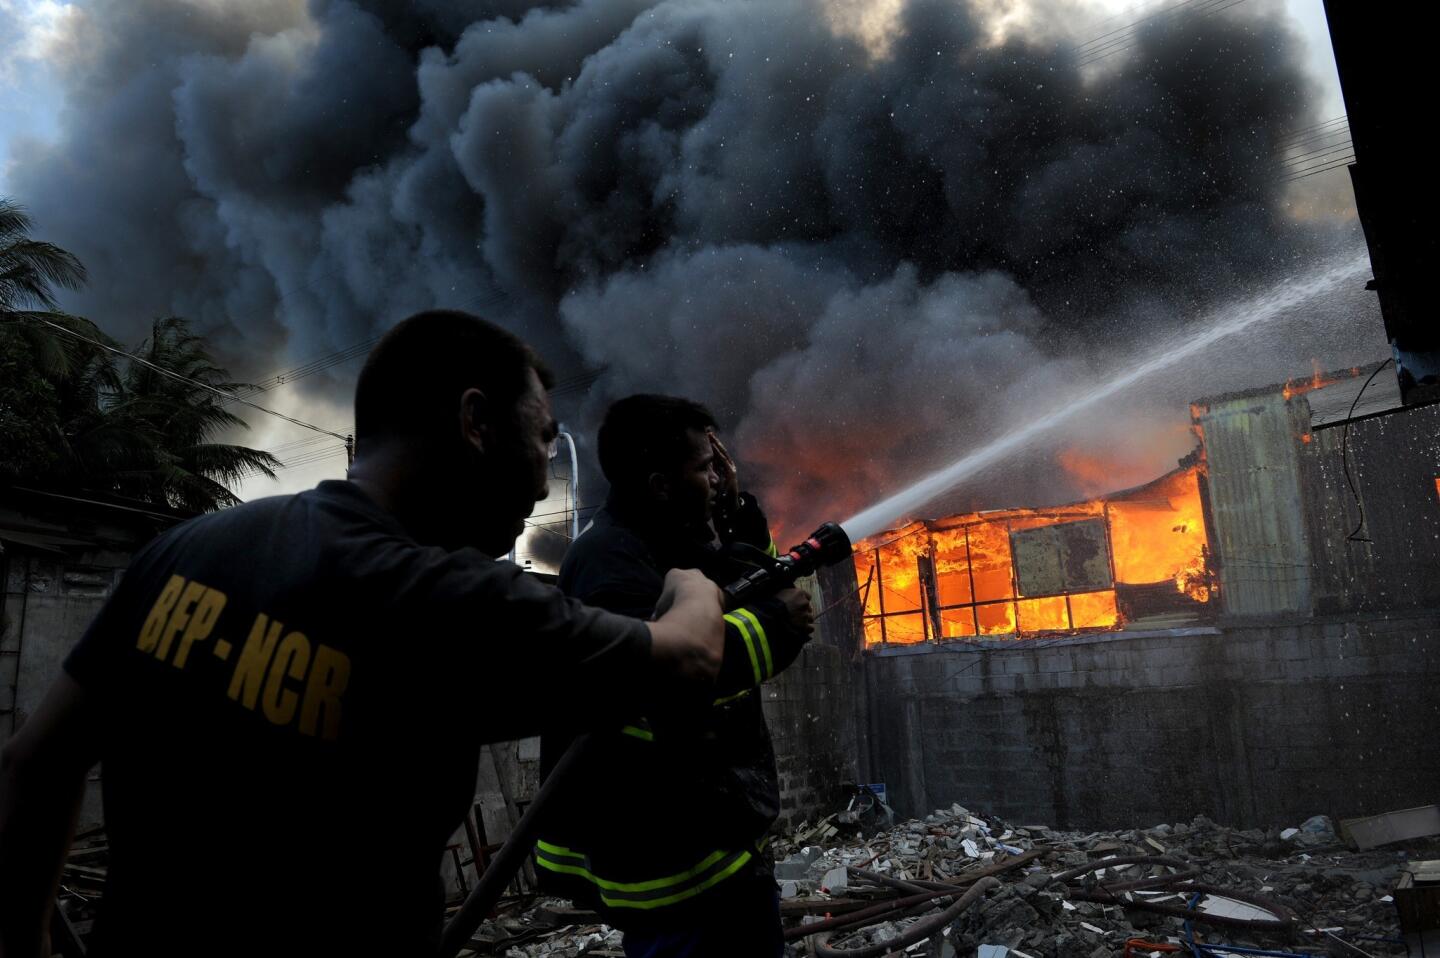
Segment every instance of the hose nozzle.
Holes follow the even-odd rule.
[[[849,557],[853,550],[848,536],[837,522],[826,522],[802,542],[726,587],[725,591],[732,607],[766,597],[793,585],[798,578],[813,573],[822,567],[835,564]]]

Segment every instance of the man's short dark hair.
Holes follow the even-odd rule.
[[[358,379],[355,397],[356,441],[384,438],[432,438],[453,431],[457,422],[458,397],[468,388],[479,388],[498,409],[513,409],[527,389],[529,369],[534,369],[547,390],[553,385],[553,376],[536,353],[518,337],[496,325],[471,314],[453,310],[429,310],[412,315],[388,331],[370,353]]]
[[[613,487],[622,490],[634,490],[644,485],[652,473],[670,471],[682,465],[692,450],[689,432],[695,430],[703,432],[716,426],[715,417],[706,407],[690,400],[664,395],[636,394],[617,401],[610,406],[598,433],[597,450],[602,471]]]

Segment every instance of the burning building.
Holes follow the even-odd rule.
[[[1202,814],[1247,826],[1301,820],[1318,811],[1344,817],[1433,802],[1440,785],[1440,750],[1429,730],[1440,714],[1440,404],[1403,404],[1396,378],[1374,365],[1196,400],[1190,409],[1195,448],[1172,471],[1137,486],[1059,506],[1009,508],[915,520],[859,543],[853,563],[823,571],[823,636],[769,696],[789,799],[802,809],[836,777],[885,783],[896,807],[914,815],[960,797],[1018,820],[1057,821],[1083,827]],[[824,741],[789,741],[789,728],[824,727]]]
[[[1114,629],[1159,615],[1195,619],[1205,614],[1212,593],[1201,491],[1203,472],[1197,455],[1173,472],[1137,488],[1055,508],[1020,508],[956,515],[933,521],[918,521],[859,545],[854,562],[864,609],[863,622],[867,647],[981,636],[1027,637],[1036,635]]]
[[[1359,368],[1326,374],[1317,368],[1312,376],[1241,396],[1194,403],[1190,409],[1197,446],[1173,471],[1137,487],[1055,507],[1002,509],[914,521],[857,544],[854,562],[866,648],[979,637],[1018,638],[1140,627],[1156,628],[1214,619],[1219,607],[1217,583],[1222,563],[1211,548],[1214,503],[1210,495],[1206,429],[1215,429],[1227,447],[1222,459],[1230,463],[1234,430],[1248,435],[1249,421],[1235,418],[1229,399],[1251,400],[1272,394],[1287,408],[1299,397],[1358,378]],[[1059,456],[1068,471],[1104,475],[1105,463],[1072,450]],[[1293,437],[1304,449],[1315,440],[1312,427],[1286,413]],[[1323,399],[1320,426],[1337,400]],[[1293,556],[1267,556],[1287,565]],[[1253,561],[1255,556],[1235,557],[1237,565]]]

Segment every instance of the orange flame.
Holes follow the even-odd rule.
[[[1292,379],[1288,380],[1282,388],[1282,395],[1287,400],[1299,395],[1327,386],[1353,376],[1358,376],[1360,370],[1356,368],[1340,372],[1332,373],[1323,372],[1318,359],[1312,359],[1312,376],[1308,378]]]
[[[1199,488],[1200,463],[1169,474],[1140,488],[1059,508],[1006,510],[958,515],[931,522],[916,522],[856,545],[855,568],[864,593],[865,644],[911,644],[929,639],[1117,628],[1122,623],[1115,588],[1067,595],[1027,597],[1017,594],[1010,534],[1015,531],[1098,517],[1106,523],[1115,582],[1124,586],[1172,582],[1176,591],[1202,603],[1210,599],[1210,580],[1206,565],[1207,544]],[[934,596],[925,595],[921,568],[933,562]],[[1071,463],[1088,462],[1077,456]]]

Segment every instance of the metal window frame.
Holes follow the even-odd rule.
[[[866,619],[878,619],[880,624],[880,647],[905,646],[972,638],[1017,639],[1050,634],[1077,631],[1070,597],[1108,592],[1118,600],[1109,500],[1103,502],[1100,513],[1059,512],[1045,517],[1054,519],[1049,525],[1059,525],[1069,521],[1100,518],[1103,524],[1105,547],[1111,582],[1109,589],[1081,589],[1035,597],[1020,596],[1013,547],[1009,553],[1010,597],[975,601],[976,594],[970,534],[971,526],[1003,524],[1007,543],[1017,516],[994,520],[976,520],[961,524],[964,534],[966,567],[972,602],[945,605],[928,602],[930,594],[938,599],[939,585],[934,564],[935,547],[934,530],[927,522],[925,529],[927,548],[922,556],[917,556],[920,596],[920,608],[889,612],[885,607],[886,584],[879,546],[868,550],[872,558],[879,613],[866,613],[862,607],[862,635]],[[1020,602],[1063,597],[1065,604],[1067,627],[1029,631],[1021,628]],[[978,621],[978,611],[981,606],[993,606],[1009,603],[1015,627],[1013,632],[982,633]],[[893,643],[889,641],[887,619],[912,615],[921,616],[923,638],[919,642]],[[963,636],[944,636],[939,623],[942,613],[969,610],[973,632]],[[930,557],[928,571],[921,560]]]

